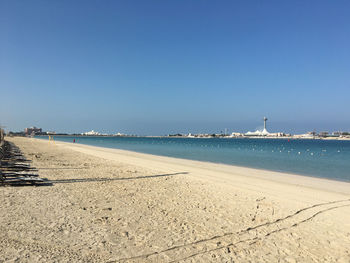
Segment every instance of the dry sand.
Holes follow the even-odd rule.
[[[246,168],[155,156],[119,150],[25,138],[7,138],[21,148],[25,155],[38,170],[39,175],[52,181],[53,186],[31,187],[0,187],[0,262],[199,262],[350,262],[350,184],[327,180]]]

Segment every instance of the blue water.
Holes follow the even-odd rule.
[[[350,182],[350,141],[320,140],[300,140],[274,139],[234,139],[212,138],[171,138],[127,137],[87,137],[55,136],[55,140],[59,141],[72,142],[74,138],[77,143],[96,146],[121,149],[139,152],[187,159],[220,163],[264,169],[332,179]]]

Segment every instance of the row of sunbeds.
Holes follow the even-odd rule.
[[[34,185],[38,186],[48,184],[45,180],[39,177],[36,169],[30,166],[30,161],[25,158],[19,148],[12,143],[4,140],[0,141],[0,186],[27,186]]]

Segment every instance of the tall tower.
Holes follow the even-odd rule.
[[[265,117],[263,118],[264,122],[264,131],[266,131],[266,121],[269,120]]]

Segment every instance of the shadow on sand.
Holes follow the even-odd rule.
[[[188,172],[177,172],[179,173],[168,174],[164,174],[145,176],[130,177],[118,178],[85,178],[69,179],[53,180],[47,181],[53,184],[60,183],[78,183],[95,182],[99,182],[118,181],[128,180],[147,179],[153,178],[168,177],[183,174],[188,174]]]
[[[46,167],[40,168],[36,167],[37,170],[86,170],[90,168],[88,167]]]

